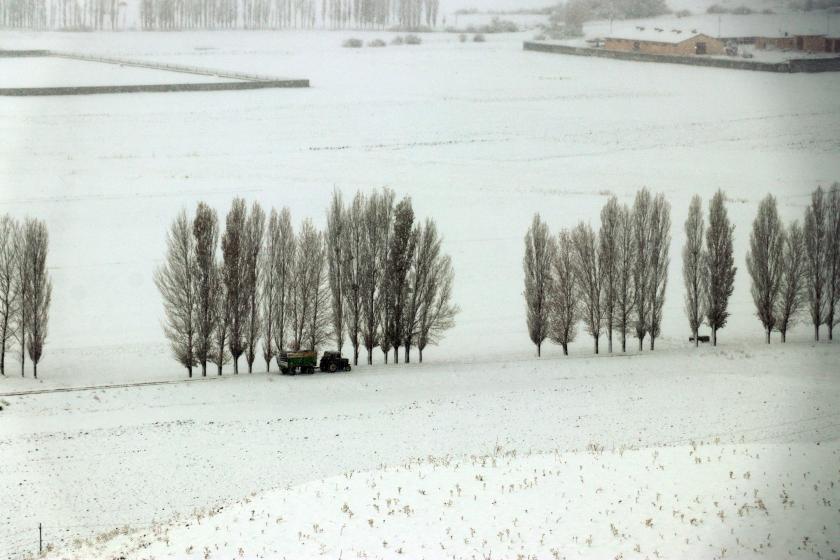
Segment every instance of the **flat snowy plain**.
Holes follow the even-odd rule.
[[[424,35],[424,45],[352,50],[339,48],[347,36],[390,39],[391,33],[187,33],[47,34],[3,32],[3,48],[48,48],[311,79],[312,89],[0,99],[0,205],[5,213],[39,216],[50,224],[53,289],[50,340],[37,382],[13,373],[0,381],[0,393],[104,384],[181,380],[187,376],[170,357],[160,328],[161,310],[152,275],[162,256],[166,228],[178,210],[204,199],[223,214],[236,194],[269,206],[289,206],[296,221],[307,215],[322,225],[330,193],[387,186],[412,197],[417,216],[436,218],[456,270],[457,328],[418,365],[359,367],[349,375],[286,378],[262,373],[187,383],[0,397],[0,503],[5,504],[0,554],[15,557],[36,550],[38,522],[60,556],[205,556],[252,556],[409,557],[575,557],[837,556],[840,370],[836,344],[812,345],[808,326],[796,329],[785,346],[766,347],[753,311],[744,264],[749,226],[760,198],[773,192],[785,221],[801,217],[811,189],[840,179],[840,74],[781,75],[523,53],[520,35],[490,37],[486,44],[460,43],[454,35]],[[591,340],[582,334],[567,359],[552,347],[537,361],[526,335],[522,297],[522,238],[535,210],[556,230],[586,219],[597,226],[599,210],[611,192],[627,203],[642,185],[666,193],[673,207],[670,279],[660,348],[653,354],[590,357]],[[730,324],[720,334],[720,348],[696,350],[686,344],[679,256],[689,198],[696,192],[707,201],[718,187],[726,190],[736,231],[737,276]]]

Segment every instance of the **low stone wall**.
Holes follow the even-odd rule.
[[[694,56],[661,55],[628,51],[619,51],[536,42],[525,42],[523,46],[525,50],[581,56],[590,56],[623,60],[651,62],[685,64],[689,65],[782,73],[840,71],[840,58],[799,59],[778,63],[771,63],[735,58],[729,59]]]
[[[29,88],[0,88],[0,96],[52,96],[77,95],[127,93],[152,92],[216,91],[231,90],[244,90],[274,88],[303,88],[308,87],[308,80],[284,80],[282,81],[253,81],[201,83],[161,84],[150,84],[91,86],[33,87]]]
[[[46,50],[4,50],[0,49],[0,58],[30,57],[41,57],[50,56],[50,51]]]
[[[45,50],[0,50],[0,57],[55,57],[117,65],[144,68],[182,73],[217,77],[237,81],[209,83],[181,83],[91,86],[70,86],[15,88],[0,88],[0,96],[41,96],[107,94],[120,93],[241,90],[273,88],[306,88],[310,85],[308,79],[289,79],[170,64],[68,53]]]

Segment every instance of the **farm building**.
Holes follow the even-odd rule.
[[[817,52],[836,53],[840,53],[840,37],[828,37],[824,35],[785,35],[780,36],[768,37],[756,37],[755,42],[756,48],[762,49],[793,50],[817,53]]]
[[[671,55],[720,55],[725,54],[725,44],[720,40],[701,33],[684,33],[680,30],[667,30],[659,28],[650,29],[636,28],[636,32],[614,37],[607,37],[604,41],[604,48],[608,50],[625,51],[632,51],[652,54]]]

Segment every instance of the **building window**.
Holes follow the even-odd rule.
[[[633,50],[635,51],[639,51],[640,49],[640,42],[638,41],[634,41],[633,46]]]
[[[695,54],[702,55],[703,55],[707,54],[707,47],[705,42],[697,42],[695,45]]]

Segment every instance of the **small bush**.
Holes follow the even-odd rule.
[[[368,43],[368,47],[384,47],[386,46],[386,42],[381,39],[375,39],[369,42]]]
[[[548,39],[547,35],[543,33],[539,33],[533,37],[533,40],[538,41],[545,41]]]
[[[402,45],[404,44],[404,40],[402,36],[398,35],[392,39],[391,44],[394,45]]]
[[[419,36],[411,34],[412,35],[407,35],[405,38],[405,44],[410,45],[418,45],[422,44],[422,40]]]
[[[761,11],[761,13],[764,15],[775,15],[775,13],[772,9],[766,8]]]
[[[467,35],[463,33],[462,32],[459,36],[459,40],[462,44],[463,43],[467,41]]]
[[[343,42],[342,46],[345,48],[359,48],[363,47],[364,43],[361,39],[353,38],[349,38]]]
[[[706,12],[709,14],[724,14],[729,13],[729,10],[723,6],[719,4],[713,4],[707,8]]]
[[[473,42],[480,43],[482,43],[486,41],[485,35],[480,33],[477,33],[473,38]]]
[[[692,16],[692,12],[687,9],[683,9],[676,12],[675,13],[676,17],[681,18],[688,17]]]
[[[754,13],[752,9],[746,6],[742,5],[738,7],[737,7],[732,10],[732,13],[738,15],[749,15],[753,13]]]

